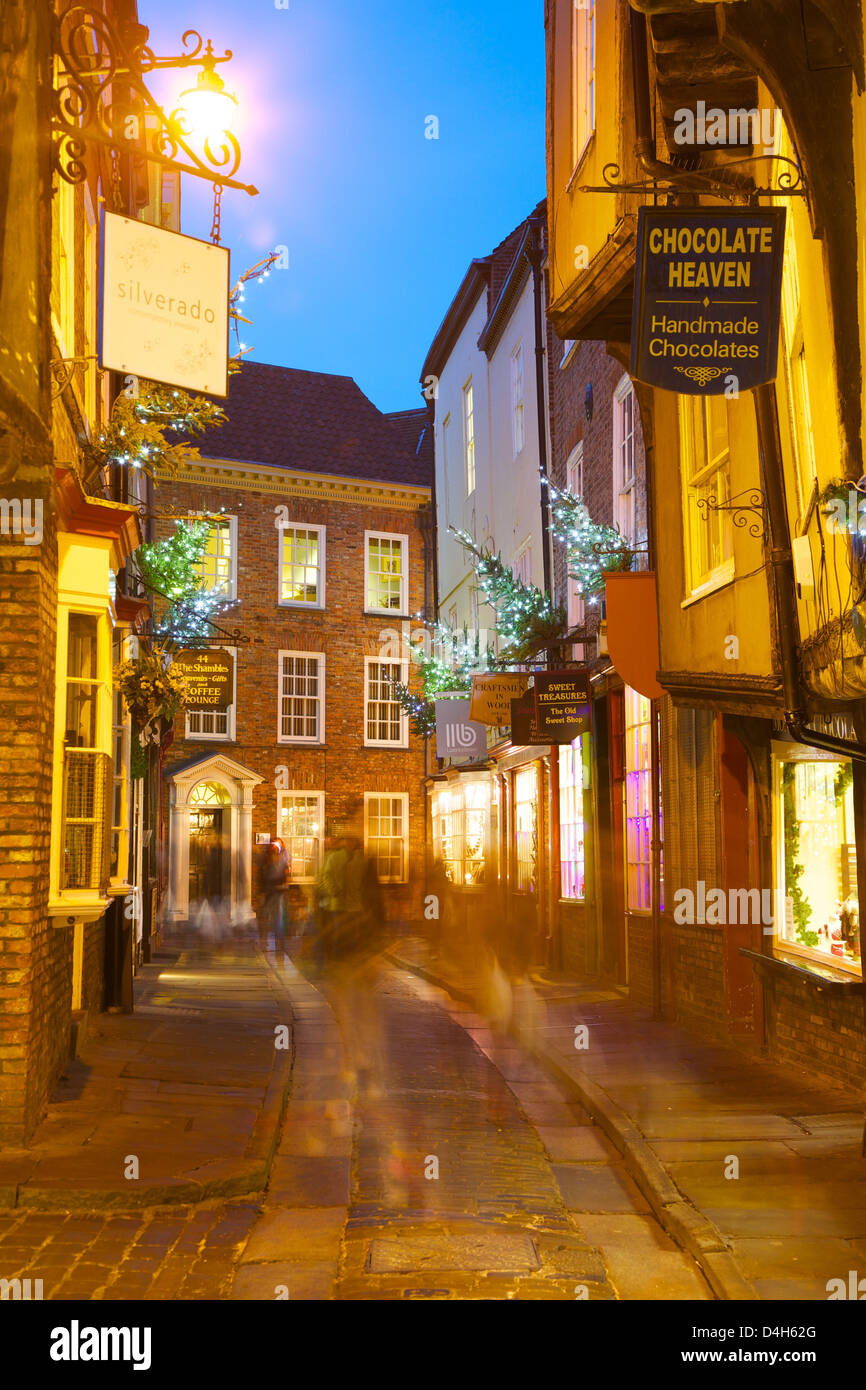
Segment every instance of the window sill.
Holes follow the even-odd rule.
[[[834,994],[848,994],[859,995],[864,992],[864,981],[846,970],[833,966],[828,962],[826,966],[810,961],[779,955],[764,954],[741,946],[739,954],[752,960],[759,973],[786,977],[790,980],[798,980],[819,992],[828,991]]]
[[[319,749],[323,749],[327,746],[324,741],[314,740],[308,740],[296,738],[277,738],[277,746],[284,746],[305,747]]]
[[[381,750],[407,751],[409,747],[408,740],[399,742],[395,741],[371,741],[365,739],[362,746],[366,748]]]
[[[736,577],[735,572],[735,563],[732,558],[715,571],[699,586],[690,593],[688,597],[681,601],[681,609],[684,609],[702,600],[709,595],[734,582]]]
[[[411,621],[411,615],[407,612],[388,610],[372,610],[365,608],[362,615],[381,619],[386,618],[398,621]]]
[[[595,144],[596,136],[595,128],[592,129],[579,155],[565,188],[565,193],[570,193],[579,174],[583,166]]]
[[[290,609],[294,611],[307,611],[315,613],[320,613],[325,611],[325,602],[311,603],[306,603],[302,601],[295,601],[278,599],[276,605],[277,609]]]
[[[95,890],[72,890],[48,901],[48,916],[54,926],[65,927],[73,924],[96,922],[104,915],[110,904],[110,897]]]

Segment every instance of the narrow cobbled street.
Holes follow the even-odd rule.
[[[696,1266],[663,1232],[611,1146],[578,1105],[569,1102],[517,1044],[494,1039],[484,1021],[420,979],[389,966],[384,970],[377,996],[386,1044],[384,1086],[373,1088],[347,1080],[341,1035],[324,995],[288,964],[266,966],[251,946],[248,952],[179,955],[173,972],[187,984],[210,967],[252,1000],[255,962],[292,1001],[295,1057],[288,1103],[265,1191],[236,1199],[111,1211],[8,1210],[0,1215],[0,1269],[5,1278],[41,1279],[44,1299],[523,1299],[708,1298],[712,1295]],[[203,1078],[198,1097],[174,1095],[177,1136],[195,1127],[180,1112],[210,1113],[211,1134],[233,1123],[245,1098],[242,1084],[217,1097]]]

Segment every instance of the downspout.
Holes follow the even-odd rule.
[[[635,154],[641,169],[650,176],[681,184],[684,191],[712,193],[726,197],[733,193],[741,195],[749,193],[753,181],[744,179],[728,179],[716,171],[711,175],[695,170],[686,170],[657,158],[649,83],[649,65],[646,16],[630,8],[629,12],[635,128],[636,135]]]
[[[530,234],[525,250],[533,275],[536,384],[539,464],[540,474],[543,576],[545,593],[552,598],[552,580],[549,496],[546,484],[548,475],[545,370],[546,349],[544,341],[542,289],[542,269],[543,251],[540,220],[530,218]]]
[[[784,484],[784,475],[775,387],[771,382],[755,389],[754,397],[765,495],[769,523],[773,594],[780,655],[786,729],[796,742],[866,762],[866,745],[856,741],[841,739],[808,727],[799,676],[798,653],[798,618],[794,599],[795,579]]]

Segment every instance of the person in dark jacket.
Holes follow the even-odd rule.
[[[259,886],[262,898],[262,903],[259,914],[259,932],[262,949],[267,949],[268,936],[272,931],[274,936],[274,949],[279,959],[285,959],[287,928],[284,895],[289,873],[288,857],[281,841],[274,839],[265,848],[259,866]]]

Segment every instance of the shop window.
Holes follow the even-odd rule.
[[[408,821],[408,793],[382,795],[365,793],[365,852],[375,859],[380,883],[401,883],[406,881]]]
[[[652,907],[652,841],[653,827],[651,741],[651,701],[626,685],[625,690],[625,774],[626,816],[626,905],[630,911],[650,911]]]
[[[292,881],[310,883],[316,879],[322,862],[322,843],[324,819],[324,792],[278,792],[277,823],[277,835],[285,847],[289,861]]]
[[[112,818],[110,871],[112,880],[125,881],[128,875],[129,845],[129,791],[128,772],[130,761],[131,725],[120,690],[116,688],[112,690]],[[126,641],[121,633],[115,632],[113,640],[113,669],[124,660]]]
[[[561,894],[563,898],[580,899],[585,898],[585,854],[583,796],[582,738],[578,737],[570,744],[559,747],[560,845],[561,877]]]
[[[486,857],[489,823],[489,788],[487,783],[475,783],[467,781],[436,791],[433,812],[434,852],[442,862],[449,880],[457,886],[478,886],[485,881]]]
[[[777,757],[778,861],[784,911],[776,914],[776,936],[778,943],[843,963],[854,964],[860,962],[860,942],[852,763],[848,760],[796,757],[784,753]]]
[[[530,893],[537,891],[538,877],[538,797],[537,774],[535,767],[520,769],[515,776],[514,808],[515,828],[515,847],[516,891]]]

